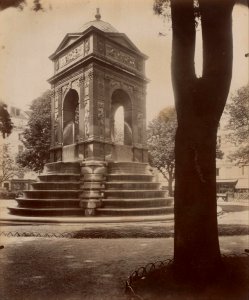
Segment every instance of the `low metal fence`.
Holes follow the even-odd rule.
[[[149,263],[144,267],[140,267],[132,273],[131,274],[128,278],[125,283],[125,291],[128,300],[143,300],[143,298],[135,292],[134,286],[139,280],[143,280],[144,279],[149,275],[156,271],[164,271],[165,268],[165,270],[173,264],[174,260],[172,259],[166,259],[168,260],[161,261],[157,261],[154,263]],[[249,258],[249,249],[245,249],[245,252],[244,252],[240,254],[222,254],[222,258],[225,259],[236,257],[236,258],[247,257]]]

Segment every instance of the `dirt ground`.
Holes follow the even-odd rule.
[[[0,300],[7,300],[120,300],[127,299],[124,293],[126,280],[133,271],[151,262],[171,258],[173,254],[173,222],[153,223],[116,224],[52,225],[24,225],[14,226],[2,224],[0,228],[0,245],[4,245],[0,252]],[[248,227],[249,215],[248,208],[229,206],[226,213],[219,217],[220,239],[220,246],[222,254],[229,254],[233,253],[240,254],[249,248],[249,238]],[[73,238],[60,238],[64,232],[71,233]],[[58,237],[44,238],[47,234],[52,232],[59,235]],[[10,237],[5,235],[11,232],[20,234],[20,236]],[[43,237],[34,237],[38,234]]]
[[[6,238],[4,241],[4,249],[0,250],[0,264],[1,268],[0,293],[0,299],[5,300],[74,300],[82,299],[90,300],[114,300],[125,299],[124,292],[126,278],[136,269],[148,263],[166,259],[173,256],[173,239],[169,238],[143,239],[145,238],[129,239],[61,239],[27,238],[21,238]],[[222,252],[227,254],[232,253],[242,253],[244,249],[249,247],[249,236],[241,236],[237,237],[223,237],[220,239]]]

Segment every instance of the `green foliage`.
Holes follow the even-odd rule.
[[[218,159],[222,159],[224,155],[224,153],[220,148],[220,144],[218,143],[216,143],[216,158]]]
[[[174,178],[175,164],[175,155],[174,151],[175,141],[175,136],[177,125],[176,110],[172,107],[167,107],[159,113],[159,115],[150,122],[148,126],[148,130],[147,135],[148,139],[147,141],[149,152],[149,156],[150,164],[158,169],[163,175],[168,182],[170,194],[172,187],[172,182]]]
[[[21,10],[23,9],[26,4],[27,6],[27,4],[26,0],[0,0],[0,10],[3,10],[11,7],[20,9]],[[33,0],[33,5],[32,10],[34,10],[36,12],[41,10],[41,11],[45,10],[43,8],[40,0]]]
[[[24,174],[24,169],[19,167],[14,161],[14,160],[10,155],[9,144],[5,144],[0,146],[0,183],[7,181],[15,177],[19,178],[23,178]]]
[[[40,0],[34,0],[33,2],[34,4],[33,9],[35,12],[42,11],[43,11],[43,8],[41,4]]]
[[[171,12],[170,8],[171,4],[171,0],[154,0],[153,6],[153,10],[155,14],[161,16],[167,20],[169,23],[171,20]],[[193,9],[195,20],[196,27],[198,26],[200,17],[200,12],[198,0],[193,0]],[[181,3],[184,4],[184,3],[185,2]]]
[[[231,103],[227,104],[225,112],[229,117],[228,123],[225,130],[228,130],[228,134],[226,136],[227,139],[234,144],[238,148],[228,157],[233,161],[234,161],[238,164],[249,164],[249,83],[247,86],[241,87],[233,97]]]
[[[23,7],[26,3],[26,1],[24,0],[0,0],[0,10],[3,10],[8,8],[11,7],[22,9],[23,9]]]
[[[13,128],[13,124],[10,117],[9,112],[7,110],[7,105],[0,101],[0,131],[2,134],[3,138],[4,138],[10,134]]]
[[[17,162],[22,166],[34,171],[42,171],[44,164],[48,161],[49,157],[49,153],[51,133],[51,128],[50,105],[50,100],[51,92],[47,90],[42,96],[38,98],[33,101],[30,107],[31,112],[29,121],[28,122],[28,127],[24,130],[23,137],[22,141],[26,149],[21,153],[17,157]]]
[[[155,14],[160,15],[166,16],[165,13],[169,7],[170,5],[170,1],[168,0],[154,0],[153,6],[153,10]]]

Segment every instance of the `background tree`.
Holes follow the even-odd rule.
[[[221,149],[221,144],[216,141],[216,159],[222,159],[224,155],[224,153]]]
[[[225,128],[229,132],[225,137],[236,146],[236,150],[227,157],[236,162],[235,164],[244,165],[249,163],[249,137],[248,139],[249,133],[249,85],[240,88],[234,96],[232,96],[231,101],[226,107],[225,111],[229,118],[227,126]]]
[[[221,264],[221,258],[218,237],[216,202],[216,167],[215,163],[217,131],[220,118],[224,109],[231,83],[233,50],[232,41],[232,12],[235,0],[222,1],[218,0],[209,1],[205,0],[194,1],[190,0],[170,0],[173,36],[171,70],[172,72],[172,81],[176,107],[178,124],[175,143],[176,168],[175,173],[175,226],[174,249],[174,265],[177,270],[186,277],[191,276],[196,278],[200,275],[206,274],[206,276],[212,278]],[[200,78],[196,76],[194,59],[196,35],[196,16],[200,18],[200,24],[202,32],[203,54],[203,72]],[[155,0],[154,9],[156,13],[162,14],[169,1],[165,0]]]
[[[18,8],[18,9],[22,10],[26,4],[27,4],[25,0],[0,0],[0,10],[3,10],[11,7]],[[38,0],[33,0],[33,5],[32,9],[36,12],[42,10],[43,12],[43,8],[40,2],[42,1]]]
[[[22,166],[34,171],[42,171],[44,165],[49,159],[49,153],[51,134],[51,130],[50,101],[51,91],[46,91],[42,96],[34,100],[33,101],[30,107],[30,111],[31,111],[27,129],[24,130],[23,137],[22,141],[25,147],[25,150],[17,156],[17,162]]]
[[[13,124],[10,117],[9,112],[7,110],[7,105],[1,101],[0,102],[0,132],[2,133],[2,137],[4,138],[8,136],[11,132],[13,128]]]
[[[10,155],[10,148],[9,144],[5,144],[0,146],[0,186],[5,181],[7,181],[15,177],[19,178],[23,178],[24,174],[24,169],[19,167],[15,162],[13,158]]]
[[[150,122],[148,126],[147,137],[147,141],[149,152],[149,161],[152,166],[157,168],[168,182],[169,194],[171,196],[173,196],[173,182],[175,178],[175,137],[177,126],[177,121],[176,112],[174,107],[167,107],[160,112],[157,117]],[[221,151],[219,142],[216,145],[216,159],[222,159],[224,153]]]
[[[168,181],[169,195],[172,196],[173,194],[172,184],[173,184],[175,168],[175,155],[174,150],[175,140],[175,136],[177,125],[176,112],[173,107],[167,107],[158,114],[158,116],[151,121],[148,126],[147,137],[147,141],[149,152],[149,160],[151,165],[159,170],[163,174],[164,178]]]

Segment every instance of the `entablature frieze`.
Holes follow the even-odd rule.
[[[105,79],[109,81],[111,89],[118,89],[118,88],[122,89],[126,91],[134,96],[138,93],[138,90],[142,95],[142,92],[145,87],[138,82],[130,79],[129,77],[117,75],[118,74],[111,74],[108,72],[109,74],[105,74]]]
[[[84,81],[84,71],[82,68],[78,70],[73,72],[70,74],[65,76],[59,80],[58,80],[53,84],[54,88],[62,87],[65,83],[69,83],[70,82],[78,79],[82,81]]]

